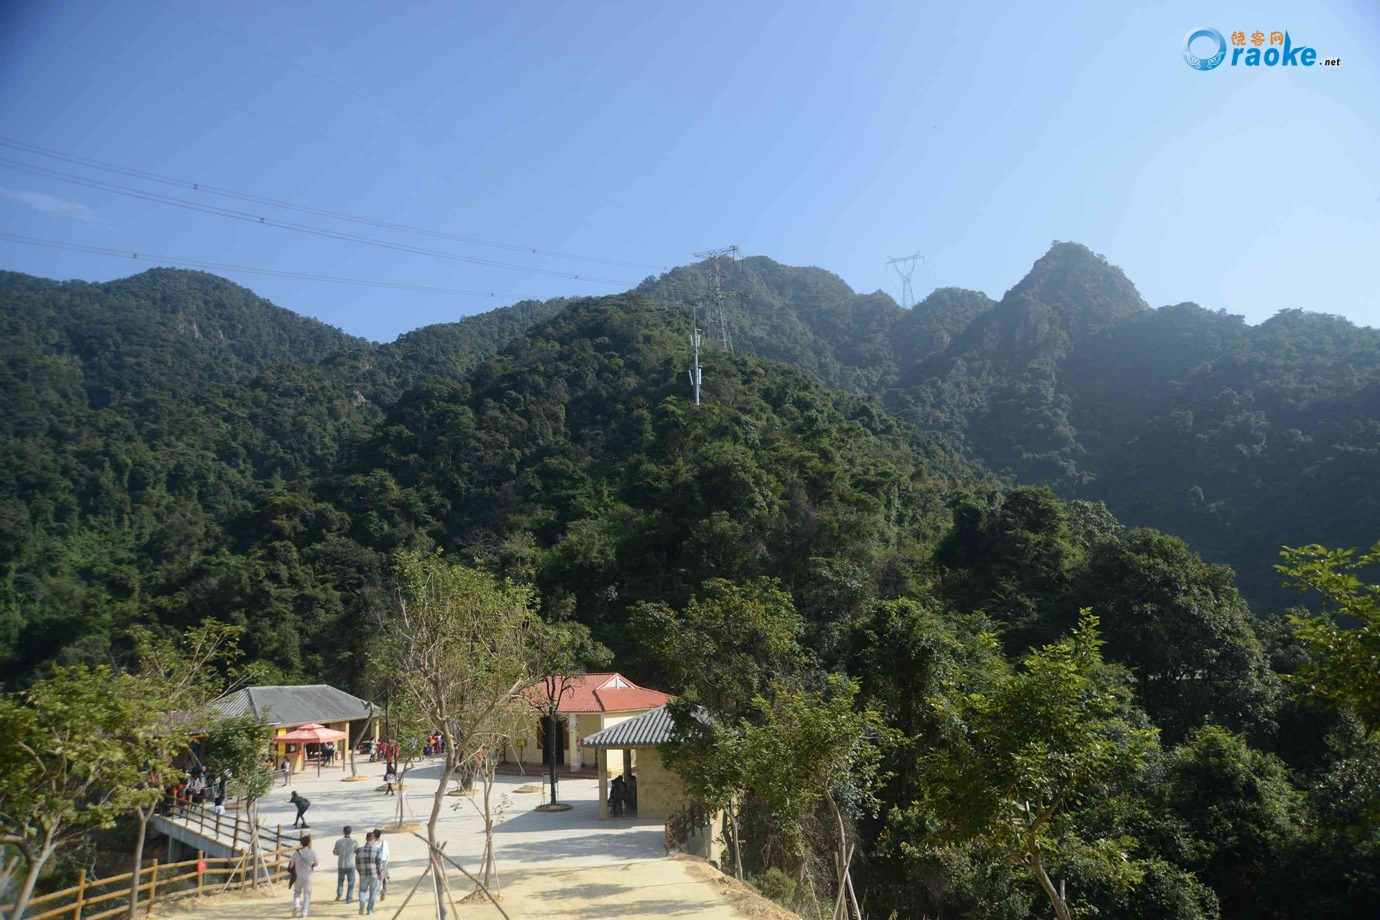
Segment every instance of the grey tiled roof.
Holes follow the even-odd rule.
[[[329,685],[316,685],[251,687],[222,696],[210,705],[227,716],[257,715],[275,726],[293,726],[314,722],[327,723],[367,718],[375,712],[372,704]]]
[[[654,747],[671,743],[674,729],[674,721],[667,705],[663,705],[632,718],[609,727],[584,738],[583,746],[597,748]],[[695,718],[705,719],[703,711],[696,709]]]

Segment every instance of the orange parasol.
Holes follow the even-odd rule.
[[[324,743],[347,739],[346,733],[326,727],[317,723],[310,723],[298,727],[292,731],[283,735],[276,736],[272,741],[276,742],[307,743]]]

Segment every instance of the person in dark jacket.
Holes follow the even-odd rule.
[[[289,798],[289,802],[297,807],[297,811],[293,827],[296,828],[300,827],[305,828],[309,827],[304,818],[305,813],[310,806],[310,802],[294,790]]]

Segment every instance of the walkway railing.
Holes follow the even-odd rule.
[[[667,817],[665,827],[665,849],[667,854],[685,850],[688,842],[703,831],[707,832],[710,826],[710,815],[702,804],[692,803],[673,813]]]
[[[246,888],[270,878],[275,885],[286,878],[288,858],[280,848],[263,854],[257,866],[245,855],[229,858],[205,858],[199,854],[197,859],[162,865],[156,859],[139,871],[139,909],[149,914],[155,905],[165,905],[173,901]],[[76,920],[100,920],[128,912],[133,872],[97,879],[88,879],[86,870],[81,870],[76,886],[32,898],[25,912],[24,920],[56,920],[61,917]],[[0,908],[0,914],[7,918],[12,915],[13,907]]]
[[[202,803],[198,803],[188,799],[169,796],[164,801],[158,813],[164,817],[203,836],[208,837],[228,846],[234,851],[242,851],[249,848],[254,830],[245,816],[239,811],[220,813]],[[261,849],[278,851],[282,842],[282,828],[279,824],[274,831],[269,831],[260,825],[257,829]]]

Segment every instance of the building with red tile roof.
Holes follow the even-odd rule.
[[[544,682],[529,689],[527,696],[534,709],[530,728],[519,734],[505,752],[505,760],[525,764],[543,764],[554,754],[559,764],[575,768],[596,766],[596,750],[584,750],[582,738],[661,706],[675,698],[671,695],[638,685],[617,672],[601,672],[566,678],[555,678],[550,687]],[[544,708],[549,690],[561,690],[557,713],[557,731],[553,739],[539,715],[540,708]]]

